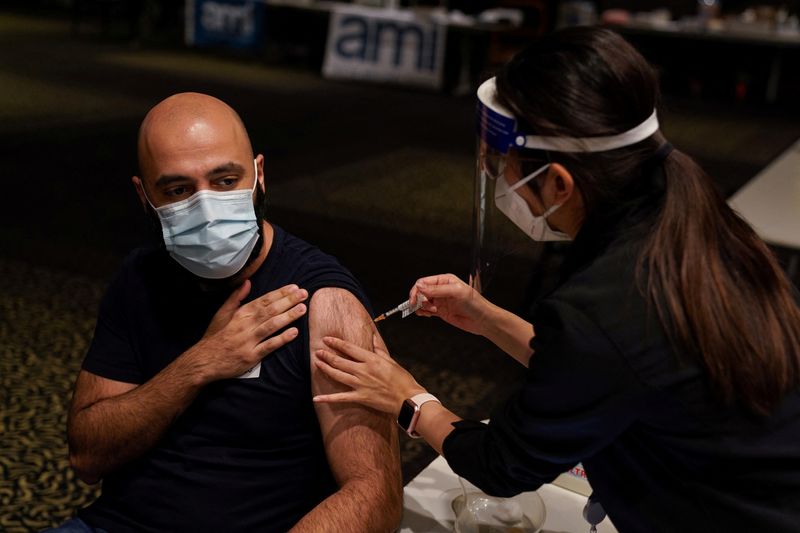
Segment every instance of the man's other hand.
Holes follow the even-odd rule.
[[[251,283],[247,279],[229,297],[212,319],[202,339],[184,355],[189,358],[203,383],[239,376],[256,365],[266,356],[297,337],[298,329],[294,326],[275,335],[307,312],[307,306],[303,303],[308,297],[308,292],[295,285],[288,285],[268,293],[242,306],[241,301],[249,294]]]

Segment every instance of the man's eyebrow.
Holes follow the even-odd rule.
[[[212,177],[216,175],[227,173],[233,173],[244,174],[244,167],[239,164],[232,161],[220,165],[207,172],[206,177]],[[155,181],[155,186],[161,188],[176,182],[194,181],[190,177],[178,174],[174,175],[162,175]]]
[[[162,175],[155,181],[155,186],[161,188],[169,185],[176,182],[182,182],[191,181],[191,178],[181,175]]]
[[[230,161],[216,167],[207,173],[206,177],[212,177],[212,176],[224,173],[229,173],[244,174],[244,167],[241,165],[232,161]]]

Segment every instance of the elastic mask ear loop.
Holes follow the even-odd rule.
[[[140,179],[140,181],[141,189],[144,195],[146,200],[152,209],[157,212],[157,209],[150,200],[148,196],[144,185],[144,181]]]
[[[251,194],[255,192],[256,190],[256,186],[258,183],[258,172],[257,161],[254,157],[254,182],[253,187],[251,191]]]
[[[541,216],[546,219],[549,215],[556,211],[563,204],[555,204],[546,210]]]
[[[527,183],[538,176],[550,167],[551,163],[549,162],[539,169],[532,173],[513,185],[514,186],[509,187],[509,191],[513,192],[514,191]],[[545,219],[551,214],[557,210],[562,204],[555,204],[549,208],[540,216]],[[548,158],[549,160],[549,153]]]
[[[509,187],[509,191],[511,192],[515,191],[538,176],[545,171],[550,167],[550,163],[548,163],[542,167],[534,172],[525,177],[513,185]]]

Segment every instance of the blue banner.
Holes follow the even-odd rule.
[[[254,0],[187,0],[185,25],[187,43],[196,46],[217,46],[241,49],[254,49],[259,47],[263,41],[264,19],[264,7],[262,3]]]

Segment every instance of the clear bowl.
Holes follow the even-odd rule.
[[[525,492],[510,498],[501,498],[489,496],[481,492],[472,490],[465,493],[460,493],[452,500],[451,505],[456,517],[453,531],[461,533],[537,533],[541,531],[546,518],[546,511],[544,503],[540,496],[535,492]]]

